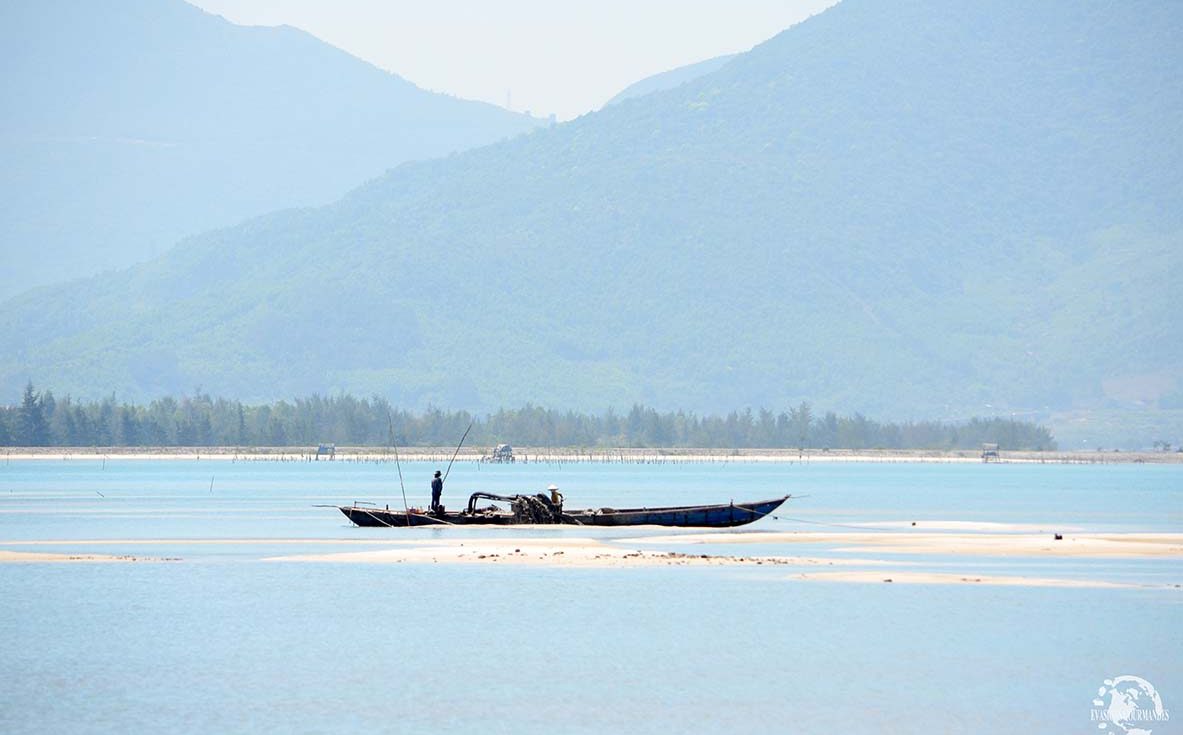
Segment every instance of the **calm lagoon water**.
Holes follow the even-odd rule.
[[[180,557],[180,561],[115,564],[0,563],[0,732],[429,732],[452,733],[661,732],[843,733],[878,732],[1097,732],[1090,703],[1103,679],[1130,673],[1152,681],[1177,719],[1183,718],[1183,593],[1161,589],[1090,589],[801,582],[785,567],[667,567],[606,569],[266,562],[267,555],[381,548],[392,538],[493,534],[594,536],[627,545],[630,533],[583,529],[357,529],[327,505],[364,500],[401,505],[395,468],[388,464],[81,460],[0,464],[0,549]],[[803,495],[751,530],[841,530],[845,524],[880,521],[972,520],[1106,531],[1183,531],[1183,466],[823,464],[571,465],[487,466],[456,464],[444,497],[458,508],[472,489],[511,494],[560,484],[571,507],[654,505]],[[1178,560],[905,558],[919,568],[1162,583],[1183,583]],[[717,545],[709,554],[836,554],[829,549]],[[431,465],[404,464],[411,504],[425,505]],[[1183,731],[1172,721],[1154,732]]]

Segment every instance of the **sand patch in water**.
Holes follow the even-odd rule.
[[[339,563],[430,563],[514,565],[572,567],[674,566],[873,566],[888,563],[863,559],[836,559],[778,556],[742,556],[698,554],[630,548],[585,538],[559,539],[472,539],[442,543],[438,541],[370,551],[288,555],[269,557],[264,561]]]
[[[834,547],[834,551],[856,553],[935,554],[1041,557],[1135,558],[1183,557],[1183,533],[1064,533],[1058,541],[1052,533],[940,533],[884,531],[877,533],[843,532],[751,532],[657,536],[635,540],[643,544],[816,544]]]
[[[1180,589],[1180,585],[1124,583],[1100,580],[1051,578],[906,571],[827,571],[795,574],[787,579],[797,581],[840,582],[844,583],[879,584],[887,583],[932,585],[967,584],[972,585],[1109,589]]]
[[[1078,532],[1084,530],[1079,527],[1071,526],[1060,526],[1050,523],[1012,523],[946,520],[922,520],[913,522],[900,521],[856,522],[846,525],[870,529],[914,529],[918,531],[954,531],[1003,533],[1022,532],[1035,533]]]
[[[31,552],[0,550],[0,563],[109,563],[179,561],[179,558],[162,558],[140,557],[132,555],[113,555],[82,553],[71,554],[44,552]]]

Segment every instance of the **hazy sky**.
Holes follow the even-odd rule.
[[[463,0],[396,2],[371,0],[190,0],[193,4],[243,25],[292,25],[428,89],[505,106],[542,115],[553,113],[565,120],[595,109],[629,84],[654,73],[726,53],[745,50],[833,4],[833,0]]]

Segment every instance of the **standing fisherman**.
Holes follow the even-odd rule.
[[[437,470],[431,483],[432,498],[430,507],[433,512],[439,511],[441,497],[443,488],[443,481],[441,478],[441,472]]]

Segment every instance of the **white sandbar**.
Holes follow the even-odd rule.
[[[269,558],[265,561],[352,563],[433,563],[518,565],[572,567],[670,566],[774,566],[872,566],[885,563],[874,560],[771,556],[727,556],[643,550],[610,544],[587,538],[553,539],[485,539],[444,542],[434,541],[370,551],[288,555]]]

